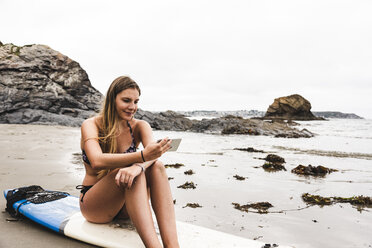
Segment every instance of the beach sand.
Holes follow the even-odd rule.
[[[183,138],[179,151],[165,154],[161,159],[165,164],[182,163],[186,165],[178,169],[171,168],[167,169],[168,176],[173,178],[170,182],[174,200],[177,220],[199,225],[251,239],[257,239],[266,243],[274,243],[299,247],[372,247],[372,239],[370,235],[372,228],[372,216],[370,208],[360,213],[348,203],[322,207],[314,206],[307,208],[305,203],[301,200],[301,194],[307,192],[324,196],[350,196],[354,194],[372,195],[370,159],[341,158],[304,154],[281,148],[276,150],[277,154],[285,157],[287,170],[275,173],[268,173],[257,167],[265,162],[256,158],[267,154],[234,151],[233,147],[243,147],[249,144],[258,149],[271,150],[277,145],[284,147],[295,142],[318,142],[317,139],[274,139],[270,137],[221,136],[184,132],[154,131],[155,140],[166,136],[173,138]],[[80,138],[80,128],[34,125],[15,125],[1,124],[0,129],[0,190],[36,184],[46,189],[65,191],[73,195],[79,195],[76,185],[80,184],[85,173],[81,162],[79,142]],[[3,235],[0,241],[0,247],[94,247],[87,244],[64,237],[26,219],[15,221],[6,221],[10,216],[4,210],[1,215],[0,231]],[[342,170],[323,178],[300,177],[289,172],[300,163],[316,165],[320,164]],[[260,201],[268,201],[274,205],[269,214],[246,213],[233,208],[232,203],[236,202],[242,205]],[[194,181],[197,189],[182,189],[177,187],[187,181]],[[187,203],[199,203],[203,208],[185,207]],[[236,180],[233,176],[237,174],[248,178],[243,181]],[[0,196],[0,204],[5,210],[5,199]],[[190,169],[194,171],[194,175],[185,175],[184,172]]]
[[[77,196],[79,193],[75,188],[76,185],[81,184],[82,178],[76,175],[76,170],[71,164],[69,156],[74,152],[79,151],[79,146],[80,132],[78,128],[70,128],[55,126],[15,125],[8,125],[2,124],[0,127],[0,184],[1,194],[3,190],[36,184],[48,189],[64,191]],[[11,217],[5,210],[6,201],[2,195],[0,196],[0,205],[2,209],[1,216],[0,232],[2,237],[0,240],[0,247],[59,247],[63,248],[70,247],[95,247],[90,245],[68,238],[47,229],[25,218],[18,221],[8,221]]]

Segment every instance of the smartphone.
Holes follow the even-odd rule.
[[[167,151],[177,151],[178,148],[180,144],[182,139],[178,138],[180,139],[170,139],[172,140],[171,144],[171,148]],[[156,141],[158,142],[156,143],[158,143],[162,140],[160,139]]]
[[[180,144],[182,139],[170,139],[172,140],[171,144],[171,148],[167,151],[177,151],[178,148]]]

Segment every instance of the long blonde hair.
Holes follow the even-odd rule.
[[[133,89],[137,89],[140,96],[141,91],[137,83],[128,76],[120,76],[113,81],[110,86],[107,92],[104,102],[103,107],[97,119],[97,124],[99,131],[99,137],[98,137],[101,148],[104,153],[117,153],[117,139],[119,127],[119,121],[118,114],[116,110],[116,96],[124,90],[132,88]],[[105,169],[98,172],[98,179],[104,176],[110,171]]]

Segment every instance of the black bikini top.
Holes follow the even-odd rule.
[[[136,152],[137,149],[135,143],[132,127],[130,125],[128,121],[127,123],[130,130],[130,133],[132,138],[132,142],[130,146],[124,153],[129,153]],[[84,162],[90,165],[90,162],[83,148],[82,151],[82,158]]]

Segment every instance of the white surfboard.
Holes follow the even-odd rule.
[[[18,210],[22,215],[50,229],[72,238],[91,244],[103,247],[138,248],[145,246],[130,221],[116,221],[106,224],[96,224],[86,221],[82,215],[79,208],[79,198],[69,195],[64,198],[40,204],[35,204],[25,200],[18,201],[13,204],[13,208]],[[184,248],[206,247],[215,248],[237,247],[242,248],[260,248],[265,247],[265,243],[258,241],[252,240],[191,224],[183,222],[177,221],[177,230],[180,246]],[[5,198],[8,190],[4,190]],[[287,246],[277,246],[284,248]]]

